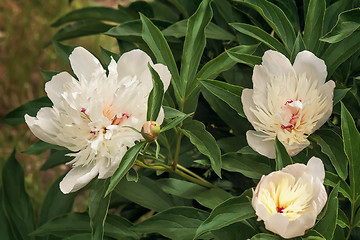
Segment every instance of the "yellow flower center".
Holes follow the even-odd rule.
[[[282,214],[288,217],[289,221],[294,221],[310,207],[312,197],[312,193],[311,186],[308,186],[308,184],[300,178],[296,182],[293,176],[286,174],[284,174],[279,181],[275,184],[272,180],[266,187],[261,188],[259,195],[259,199],[261,203],[265,206],[269,214],[272,215],[278,213]]]

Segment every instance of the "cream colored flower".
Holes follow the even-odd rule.
[[[76,191],[83,187],[94,178],[108,178],[114,173],[127,149],[134,145],[135,141],[143,139],[141,134],[122,126],[130,126],[139,130],[146,121],[148,95],[153,87],[151,74],[148,68],[148,62],[158,72],[166,90],[169,85],[171,76],[166,66],[159,64],[153,64],[149,56],[140,50],[133,50],[123,54],[117,63],[112,59],[108,67],[109,73],[107,75],[100,62],[90,53],[82,47],[76,47],[69,57],[72,68],[78,79],[74,79],[69,73],[63,72],[56,75],[45,85],[45,90],[54,106],[40,109],[35,118],[25,114],[25,120],[33,134],[45,142],[65,147],[75,153],[69,155],[75,158],[68,163],[73,167],[66,175],[60,184],[60,188],[63,193],[67,193]],[[162,108],[157,121],[160,125],[164,117]]]
[[[327,194],[323,182],[325,175],[323,163],[319,158],[313,157],[309,160],[307,165],[297,163],[288,166],[279,171],[273,172],[268,175],[262,177],[256,188],[253,192],[252,205],[256,212],[259,221],[263,219],[266,229],[278,234],[284,238],[290,238],[304,235],[306,230],[314,226],[317,216],[321,211],[327,200]]]
[[[277,135],[279,140],[285,147],[291,156],[295,155],[310,144],[307,137],[325,123],[332,113],[333,97],[333,90],[336,84],[331,80],[325,83],[327,74],[325,62],[318,58],[312,53],[308,51],[303,51],[298,54],[293,65],[290,62],[285,56],[275,51],[267,50],[262,59],[262,65],[255,65],[252,78],[253,84],[253,89],[244,89],[241,98],[245,115],[253,126],[256,131],[250,130],[246,135],[249,146],[259,153],[270,158],[275,158],[275,152],[274,141]]]

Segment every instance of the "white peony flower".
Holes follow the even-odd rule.
[[[331,80],[325,83],[327,74],[325,62],[318,58],[312,53],[308,51],[303,51],[298,54],[293,65],[290,62],[285,56],[275,51],[267,50],[262,59],[262,65],[255,65],[252,78],[253,84],[253,89],[244,89],[241,98],[245,115],[257,131],[249,130],[246,135],[249,146],[259,153],[270,158],[275,158],[275,152],[274,141],[277,135],[279,140],[285,147],[291,156],[295,155],[310,144],[307,137],[325,123],[332,113],[333,97],[333,90],[336,84]]]
[[[318,158],[313,157],[309,160],[307,165],[297,163],[287,166],[280,171],[276,171],[262,177],[256,188],[253,192],[252,205],[256,212],[259,221],[263,219],[266,229],[278,234],[284,238],[290,238],[304,235],[306,230],[314,226],[317,216],[321,211],[327,200],[327,194],[323,182],[325,175],[323,162]]]
[[[69,73],[63,72],[56,75],[50,81],[45,84],[45,90],[48,96],[53,103],[53,107],[48,107],[40,109],[35,118],[25,114],[25,120],[33,134],[45,142],[66,147],[75,153],[69,155],[75,158],[68,163],[73,167],[66,175],[60,183],[60,188],[63,193],[67,193],[76,191],[83,187],[98,175],[101,179],[110,177],[114,173],[127,149],[135,144],[134,141],[143,139],[141,134],[122,126],[130,126],[140,131],[142,126],[146,121],[148,95],[152,89],[152,78],[148,66],[148,62],[158,72],[166,90],[169,85],[171,76],[166,66],[159,64],[153,64],[149,56],[141,50],[134,50],[123,54],[117,63],[112,59],[108,67],[109,72],[107,76],[99,60],[82,47],[76,47],[69,57],[72,68],[78,79],[74,79]],[[162,108],[156,121],[161,124],[164,117]]]

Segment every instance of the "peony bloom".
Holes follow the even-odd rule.
[[[25,114],[25,120],[33,134],[43,141],[65,147],[74,152],[68,155],[75,157],[69,164],[73,166],[60,183],[60,188],[63,193],[67,193],[76,191],[83,187],[97,176],[102,179],[110,177],[114,173],[127,149],[135,144],[135,141],[143,139],[140,133],[122,126],[130,126],[140,131],[142,126],[146,121],[148,95],[152,89],[152,78],[148,66],[148,62],[157,71],[164,84],[165,91],[169,85],[171,76],[166,66],[159,64],[153,64],[149,56],[140,50],[134,50],[123,54],[117,63],[112,59],[108,67],[109,73],[107,75],[100,62],[90,53],[82,47],[76,47],[69,57],[72,68],[78,79],[73,78],[69,73],[63,72],[56,75],[50,81],[45,84],[45,90],[54,106],[40,109],[35,118]],[[164,117],[162,108],[157,121],[160,125]]]
[[[331,80],[325,83],[327,74],[325,62],[318,58],[312,53],[308,51],[303,51],[298,54],[293,65],[290,62],[285,56],[275,51],[267,50],[262,59],[262,65],[255,65],[252,78],[253,84],[253,89],[244,89],[241,96],[244,112],[256,131],[250,130],[246,135],[249,146],[259,153],[270,158],[275,158],[275,152],[274,141],[277,135],[279,140],[285,147],[291,156],[295,155],[310,144],[307,137],[325,123],[332,113],[333,97],[333,90],[336,84]]]
[[[323,163],[319,158],[313,157],[309,160],[307,165],[297,163],[287,166],[280,171],[276,171],[262,177],[256,188],[253,192],[252,205],[256,212],[259,221],[263,219],[266,229],[278,234],[284,238],[290,238],[304,235],[306,230],[314,226],[317,216],[321,211],[327,200],[327,194],[323,182],[325,175]]]

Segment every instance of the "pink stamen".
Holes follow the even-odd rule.
[[[284,208],[282,207],[277,207],[277,212],[279,213],[283,213]]]
[[[81,111],[86,117],[90,122],[91,120],[88,114],[87,115],[85,111],[87,110],[84,108],[82,108]]]
[[[116,114],[112,120],[111,126],[112,125],[118,125],[126,118],[127,120],[130,116],[124,113],[119,119]]]

